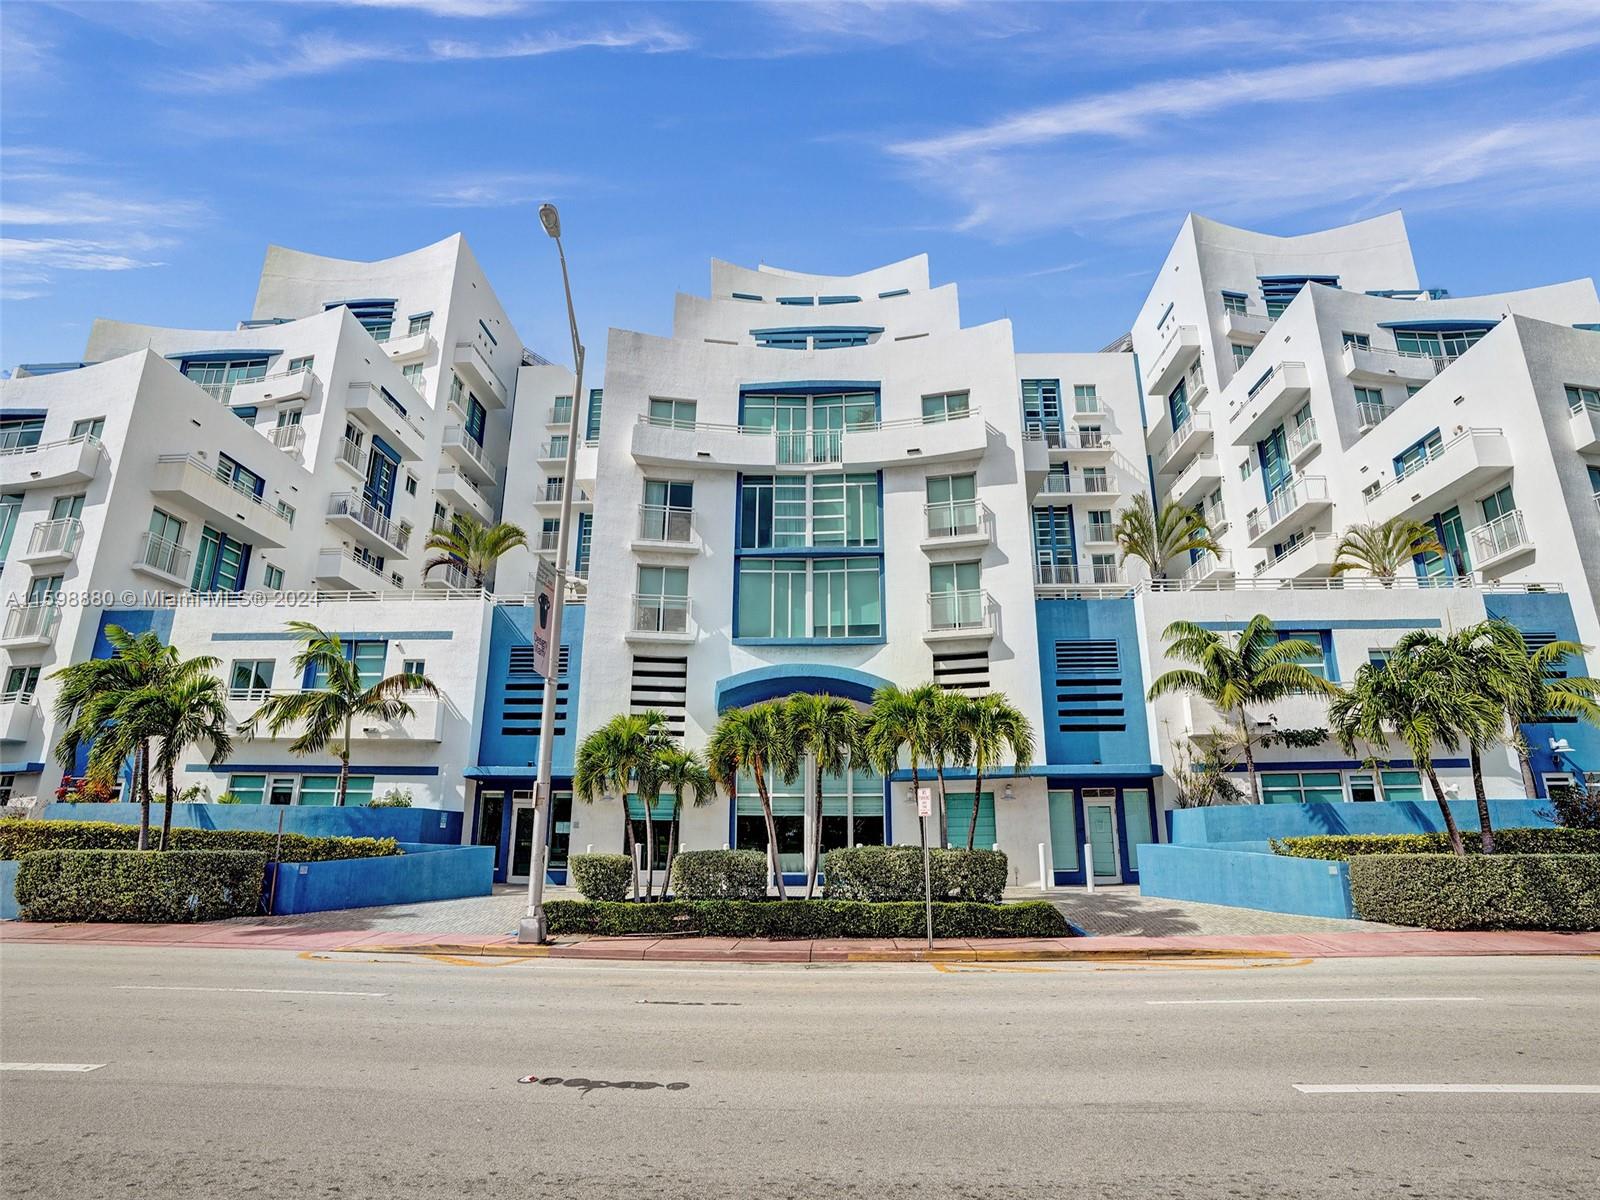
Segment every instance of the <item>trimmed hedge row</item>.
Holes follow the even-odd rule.
[[[872,846],[830,851],[824,856],[825,896],[830,899],[876,902],[922,900],[924,893],[922,851],[916,846]],[[1010,876],[1006,854],[992,850],[935,849],[930,851],[931,890],[935,899],[950,898],[976,903],[999,904]]]
[[[183,923],[253,915],[259,911],[268,856],[261,852],[229,850],[174,850],[165,852],[114,850],[40,850],[27,853],[19,861],[15,890],[22,919],[29,921],[74,922]]]
[[[839,900],[777,901],[714,900],[710,901],[677,901],[649,904],[548,901],[545,906],[552,934],[693,934],[718,937],[788,939],[833,938],[924,938],[926,915],[921,902],[871,903]],[[1042,900],[1007,905],[949,902],[934,903],[934,933],[940,938],[1028,938],[1069,936],[1067,921],[1055,906]]]
[[[1463,857],[1452,854],[1359,855],[1349,860],[1351,897],[1357,913],[1366,920],[1447,930],[1533,929],[1567,931],[1600,931],[1600,854],[1498,854]]]
[[[671,875],[671,891],[678,900],[764,900],[767,895],[769,866],[767,854],[761,850],[740,850],[683,851],[674,858]]]
[[[627,854],[574,854],[569,856],[569,872],[572,883],[587,900],[599,902],[621,902],[627,897],[631,886],[632,864]]]
[[[138,830],[137,825],[98,821],[29,820],[0,823],[0,859],[19,859],[29,852],[49,850],[129,850],[137,848]],[[388,856],[402,853],[393,838],[316,837],[287,832],[281,835],[282,862],[313,862]],[[184,828],[171,829],[170,850],[260,852],[272,860],[279,845],[279,835],[269,831]],[[159,829],[152,829],[152,844],[159,839]]]
[[[1272,839],[1270,845],[1274,854],[1293,857],[1341,861],[1360,855],[1389,854],[1437,854],[1450,852],[1448,836],[1442,832],[1399,834],[1318,835]],[[1600,831],[1559,827],[1514,827],[1494,830],[1496,854],[1600,854]],[[1463,842],[1468,853],[1481,853],[1481,844],[1477,830],[1462,830]]]

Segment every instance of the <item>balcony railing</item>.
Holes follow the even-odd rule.
[[[1036,421],[1024,423],[1023,438],[1028,441],[1042,441],[1050,450],[1112,450],[1111,438],[1102,430],[1083,430],[1075,428],[1046,427]]]
[[[1318,556],[1327,556],[1329,565],[1331,565],[1331,557],[1337,548],[1338,535],[1330,533],[1314,533],[1285,544],[1275,553],[1269,555],[1254,568],[1255,575],[1260,576],[1278,567],[1294,556],[1308,550]]]
[[[493,474],[493,467],[488,463],[486,450],[479,440],[466,431],[465,426],[453,425],[445,428],[444,439],[445,444],[462,448],[473,460],[487,471]]]
[[[537,456],[540,460],[548,461],[555,460],[565,460],[569,443],[567,438],[555,438],[540,444]]]
[[[1468,531],[1472,560],[1482,566],[1514,552],[1532,546],[1532,541],[1528,533],[1522,511],[1515,509]]]
[[[1223,551],[1219,553],[1202,552],[1181,575],[1183,581],[1190,584],[1199,583],[1219,574],[1232,574],[1233,570],[1231,552]]]
[[[971,537],[981,534],[986,529],[989,513],[988,508],[976,499],[939,502],[925,505],[927,535],[930,539]]]
[[[337,453],[337,460],[362,474],[365,473],[367,451],[363,445],[347,437],[341,440]]]
[[[634,594],[633,599],[633,630],[637,632],[679,634],[688,633],[689,598],[676,596],[657,596]]]
[[[1285,485],[1264,508],[1254,510],[1248,515],[1247,522],[1250,537],[1255,538],[1285,519],[1302,505],[1328,499],[1327,482],[1325,478],[1317,476],[1295,478]]]
[[[1035,582],[1037,586],[1052,587],[1116,586],[1124,583],[1124,577],[1120,568],[1113,564],[1103,563],[1059,563],[1041,562],[1035,564]]]
[[[638,539],[642,541],[677,544],[686,544],[692,541],[692,508],[650,504],[640,504],[639,509]]]
[[[144,567],[169,577],[180,580],[187,580],[191,553],[179,543],[161,538],[148,532],[143,534],[134,562],[135,567]]]
[[[559,541],[560,533],[558,529],[541,530],[537,548],[542,552],[555,552],[559,547]]]
[[[1291,459],[1308,452],[1320,444],[1320,439],[1314,420],[1308,420],[1290,431],[1286,439],[1287,453]]]
[[[1391,415],[1394,410],[1392,406],[1376,401],[1358,401],[1356,406],[1358,428],[1363,431],[1370,430]]]
[[[809,465],[842,462],[846,444],[851,435],[958,423],[979,418],[979,409],[972,409],[885,421],[852,421],[841,428],[777,430],[764,426],[704,422],[645,414],[639,417],[640,424],[699,433],[736,433],[742,436],[772,439],[775,443],[775,461],[780,465]]]
[[[1084,475],[1081,480],[1082,486],[1081,490],[1084,494],[1093,495],[1108,495],[1117,494],[1110,477],[1099,475]]]
[[[572,403],[554,405],[548,410],[546,424],[554,426],[562,426],[571,424],[574,409]]]
[[[1063,472],[1050,472],[1045,475],[1039,489],[1041,494],[1056,495],[1063,495],[1072,493],[1071,476]]]
[[[1470,448],[1478,438],[1503,438],[1503,430],[1499,428],[1472,427],[1465,429],[1441,444],[1438,448],[1407,461],[1403,467],[1397,469],[1393,478],[1367,497],[1369,502],[1390,492],[1428,466],[1443,459],[1454,451],[1464,447]]]
[[[355,493],[341,493],[330,496],[328,514],[330,518],[344,517],[354,520],[387,543],[403,551],[407,548],[411,530],[404,522],[394,522],[363,497]]]
[[[50,556],[69,557],[74,553],[82,532],[82,522],[76,518],[60,518],[37,523],[33,528],[26,553],[27,557],[46,557]]]
[[[4,623],[3,641],[32,641],[48,639],[58,621],[61,609],[57,604],[47,602],[26,604],[8,609]]]
[[[289,424],[273,427],[268,434],[268,438],[274,446],[288,453],[298,456],[302,454],[305,440],[305,430],[301,424]]]
[[[989,628],[991,620],[990,603],[987,592],[980,589],[963,589],[932,592],[928,594],[929,630],[934,631],[977,630]]]
[[[1212,433],[1212,418],[1206,413],[1190,412],[1182,423],[1175,428],[1157,458],[1158,471],[1176,456]]]

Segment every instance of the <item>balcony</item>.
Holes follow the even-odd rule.
[[[1399,516],[1414,517],[1438,510],[1463,491],[1478,490],[1491,479],[1508,473],[1512,467],[1511,448],[1502,430],[1495,428],[1470,428],[1456,434],[1429,457],[1388,483],[1366,500],[1368,519],[1380,523]]]
[[[1165,396],[1201,352],[1201,335],[1197,326],[1181,325],[1175,329],[1155,356],[1145,376],[1144,387],[1147,393]]]
[[[16,557],[18,561],[36,565],[67,563],[74,558],[82,537],[82,522],[75,518],[62,518],[34,524],[26,549]]]
[[[318,587],[336,591],[372,592],[387,589],[389,583],[382,567],[376,562],[363,557],[344,547],[323,547],[318,553],[315,570],[315,580]]]
[[[1264,579],[1305,579],[1330,577],[1336,556],[1338,537],[1330,533],[1317,533],[1300,539],[1293,544],[1284,547],[1275,555],[1270,556],[1255,568],[1256,577]]]
[[[1267,546],[1286,533],[1292,524],[1326,511],[1331,507],[1326,478],[1318,476],[1312,477],[1296,476],[1282,488],[1266,506],[1251,511],[1246,518],[1250,544],[1257,547]]]
[[[1309,375],[1304,362],[1282,362],[1275,365],[1251,384],[1243,397],[1232,406],[1230,417],[1234,427],[1233,443],[1237,446],[1252,446],[1307,400],[1310,390]],[[1237,387],[1230,387],[1230,391],[1237,393]]]
[[[442,465],[434,483],[436,496],[450,505],[456,511],[467,511],[484,524],[493,524],[495,519],[495,509],[492,501],[465,470],[453,465]]]
[[[1092,476],[1086,475],[1079,478],[1073,490],[1074,494],[1083,498],[1085,504],[1097,503],[1109,506],[1122,496],[1118,481],[1110,476]]]
[[[1582,452],[1600,451],[1600,406],[1585,402],[1570,405],[1570,425],[1576,450]]]
[[[3,626],[0,630],[0,645],[8,649],[48,648],[52,643],[62,608],[54,603],[32,603],[7,609]]]
[[[777,468],[816,466],[867,468],[973,460],[982,456],[987,444],[987,428],[976,409],[953,419],[928,421],[921,418],[854,424],[843,429],[782,431],[747,426],[641,418],[632,431],[631,453],[638,464],[671,467],[684,465],[731,470],[773,470]]]
[[[6,479],[5,487],[7,491],[80,486],[93,481],[109,462],[109,454],[98,437],[84,436],[78,438],[39,443],[31,446],[7,446],[0,449],[0,472]]]
[[[351,383],[346,398],[346,414],[355,417],[372,433],[383,438],[407,462],[422,458],[427,439],[420,426],[411,419],[399,402],[378,385],[371,383]]]
[[[499,482],[496,468],[488,462],[486,449],[460,425],[452,425],[445,428],[442,444],[442,453],[475,482],[482,486],[493,487]]]
[[[392,337],[383,343],[384,349],[391,361],[403,363],[424,361],[434,350],[436,343],[431,333],[425,329],[416,333]]]
[[[182,587],[190,586],[190,565],[192,554],[179,543],[159,538],[155,534],[147,532],[141,535],[138,551],[131,565],[133,570],[153,577],[162,582]]]
[[[1270,328],[1274,320],[1263,310],[1242,310],[1225,308],[1219,320],[1219,329],[1223,337],[1232,342],[1251,344],[1258,343]]]
[[[549,427],[567,427],[571,425],[574,408],[572,402],[551,406],[547,411],[545,424]]]
[[[979,589],[932,592],[927,595],[928,621],[923,640],[930,642],[992,639],[996,629],[996,606],[987,592]]]
[[[1394,407],[1381,402],[1367,401],[1358,401],[1356,406],[1357,426],[1358,431],[1363,434],[1373,429],[1393,413]]]
[[[1371,384],[1398,383],[1421,385],[1430,381],[1436,376],[1437,364],[1433,358],[1392,350],[1346,344],[1340,352],[1344,375],[1355,384]]]
[[[1219,553],[1202,552],[1181,575],[1181,581],[1184,587],[1192,587],[1203,586],[1207,584],[1218,585],[1235,577],[1235,572],[1231,552],[1223,551]]]
[[[1156,456],[1156,466],[1158,474],[1178,474],[1202,449],[1210,446],[1213,434],[1211,416],[1201,412],[1191,412],[1183,423],[1176,428]]]
[[[1126,592],[1128,585],[1123,571],[1113,564],[1035,563],[1035,594],[1043,598],[1062,598],[1118,596]]]
[[[232,537],[256,546],[281,547],[290,536],[291,520],[270,503],[196,455],[159,455],[151,480],[150,492],[155,496],[203,513],[207,523]]]
[[[423,576],[422,583],[424,589],[461,591],[477,589],[477,585],[473,583],[464,568],[450,563],[435,567]]]
[[[635,594],[632,598],[632,620],[625,640],[635,643],[691,643],[696,639],[697,629],[690,611],[690,602],[688,597],[644,595]]]
[[[1032,497],[1032,504],[1037,505],[1050,505],[1074,493],[1071,476],[1064,472],[1052,471],[1044,475]]]
[[[556,437],[548,440],[540,444],[536,456],[537,461],[546,466],[564,465],[568,449],[569,441],[563,437]]]
[[[363,444],[348,437],[342,437],[337,448],[335,459],[337,465],[345,469],[358,480],[365,481],[367,472],[368,451]]]
[[[0,743],[9,744],[30,743],[42,729],[42,716],[34,692],[8,692],[0,695]]]
[[[1286,438],[1286,450],[1291,465],[1297,467],[1320,449],[1320,439],[1315,422],[1310,420],[1290,430]]]
[[[1023,430],[1024,445],[1041,445],[1049,452],[1050,460],[1082,458],[1094,461],[1108,459],[1114,455],[1114,447],[1110,436],[1101,430],[1083,430],[1075,428],[1046,428],[1035,422],[1029,422]]]
[[[921,544],[925,552],[980,548],[992,543],[994,535],[994,516],[988,506],[976,500],[957,500],[924,505],[925,533]]]
[[[640,504],[638,511],[638,524],[632,547],[635,551],[695,555],[703,548],[693,525],[693,509],[653,504]],[[556,534],[551,533],[549,550],[555,550],[554,542]]]
[[[1222,478],[1221,460],[1214,454],[1206,453],[1195,457],[1183,471],[1168,487],[1167,498],[1169,502],[1192,507],[1219,486]]]
[[[312,368],[307,367],[234,382],[226,398],[231,407],[265,407],[284,402],[309,400],[313,393],[316,381]]]
[[[508,403],[507,389],[484,354],[473,341],[462,341],[455,344],[451,365],[488,409],[503,409]]]
[[[1489,573],[1491,568],[1500,569],[1513,559],[1534,550],[1534,544],[1527,530],[1523,514],[1517,509],[1469,530],[1467,534],[1470,550],[1470,560],[1480,572]]]
[[[367,545],[378,553],[405,557],[412,529],[406,523],[393,521],[358,493],[337,493],[330,497],[327,517],[328,523],[355,536],[361,543]]]
[[[413,710],[413,715],[389,721],[368,717],[355,719],[350,733],[353,741],[371,746],[375,743],[438,742],[442,737],[445,700],[422,693],[410,693],[403,697]],[[231,719],[238,725],[246,724],[270,696],[287,693],[290,689],[242,689],[230,692],[225,702]],[[262,724],[254,730],[254,739],[260,741],[291,742],[303,733],[303,723],[294,722],[276,733]]]
[[[305,429],[301,424],[289,424],[273,427],[267,435],[272,444],[298,461],[303,460]]]

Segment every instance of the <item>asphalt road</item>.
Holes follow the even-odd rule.
[[[675,966],[298,955],[292,952],[13,945],[0,948],[0,1058],[5,1064],[102,1065],[93,1071],[0,1070],[0,1193],[12,1200],[52,1197],[499,1197],[873,1197],[1439,1197],[1584,1197],[1600,1195],[1600,1093],[1306,1092],[1294,1085],[1600,1085],[1600,959],[1331,960],[1266,967],[1044,964],[997,968],[910,966]]]

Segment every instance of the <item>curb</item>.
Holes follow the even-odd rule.
[[[1306,957],[1289,951],[1205,948],[1191,948],[1032,950],[882,950],[833,952],[821,958],[809,957],[790,961],[850,963],[1033,962],[1114,962],[1162,960],[1288,960]],[[692,952],[658,956],[618,948],[616,954],[579,950],[582,943],[547,945],[427,943],[395,945],[367,944],[326,948],[331,953],[413,955],[448,955],[462,957],[550,958],[566,960],[694,962],[773,962],[772,950],[748,952],[728,951],[695,957]],[[805,943],[775,942],[769,944],[773,950],[794,944],[797,954]]]

